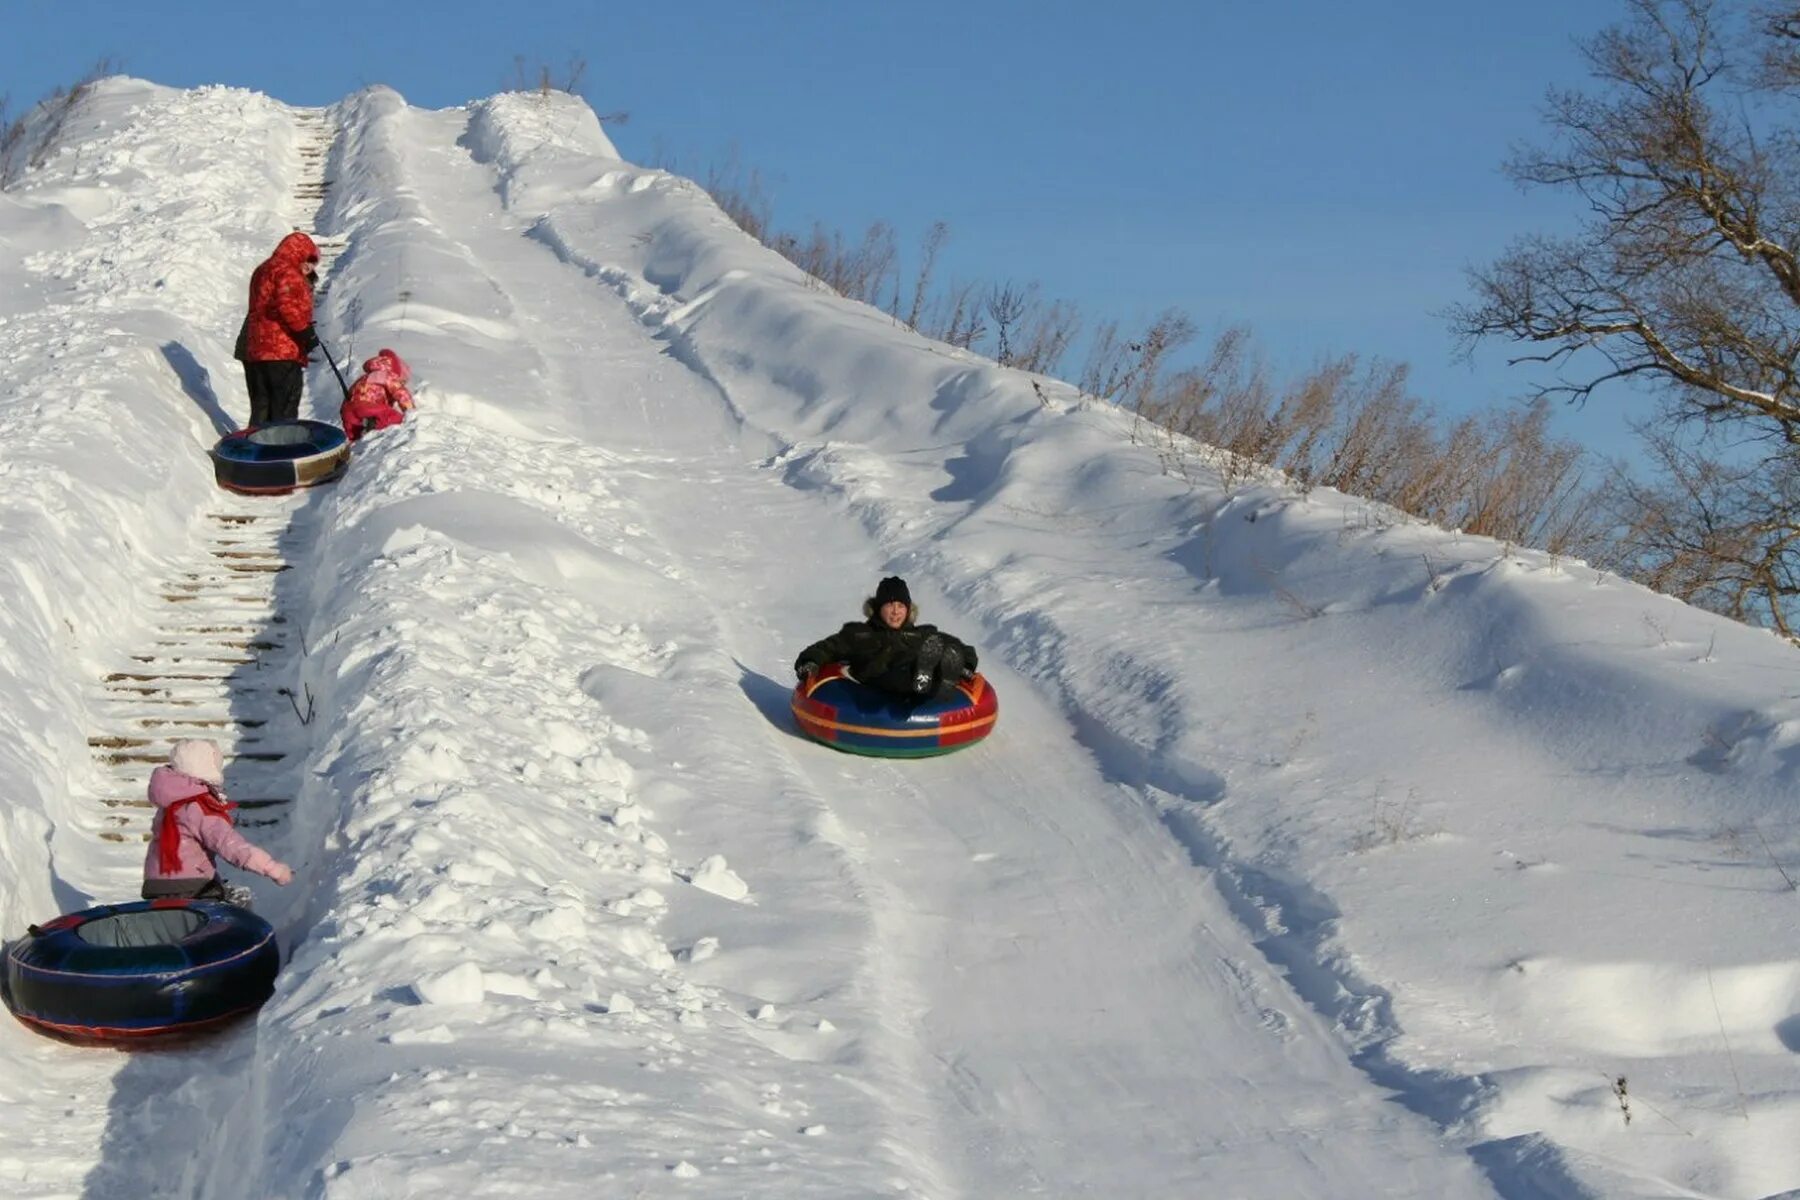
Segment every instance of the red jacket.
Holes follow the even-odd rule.
[[[247,362],[287,361],[305,363],[307,356],[296,336],[313,325],[313,293],[304,273],[305,264],[318,262],[319,253],[313,240],[303,232],[287,234],[270,257],[255,270],[250,281],[246,342]]]
[[[404,383],[410,378],[410,368],[393,350],[384,349],[363,364],[364,375],[356,381],[340,411],[340,420],[350,442],[354,443],[365,431],[365,426],[378,429],[402,423],[404,413],[414,406],[413,398]]]

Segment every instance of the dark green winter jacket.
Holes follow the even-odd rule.
[[[928,635],[937,634],[945,645],[947,659],[951,650],[960,656],[960,666],[972,672],[978,664],[974,648],[930,625],[907,624],[896,630],[888,628],[877,616],[862,622],[846,623],[840,631],[809,646],[796,658],[796,672],[803,672],[808,663],[814,668],[842,661],[856,680],[873,687],[904,695],[912,692],[912,679],[920,645]],[[947,681],[954,682],[952,672],[946,672]]]

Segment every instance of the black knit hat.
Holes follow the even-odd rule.
[[[876,609],[890,602],[899,602],[910,606],[912,602],[907,585],[903,579],[897,576],[881,579],[874,596],[874,602]]]

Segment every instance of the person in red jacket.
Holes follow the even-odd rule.
[[[244,330],[244,365],[251,410],[249,425],[254,428],[272,421],[296,419],[303,390],[303,370],[310,351],[319,343],[314,328],[314,293],[307,271],[319,262],[318,248],[307,234],[296,231],[286,236],[268,259],[256,268],[250,280],[248,313]]]
[[[364,374],[353,385],[340,412],[340,420],[350,442],[354,443],[366,432],[399,424],[415,404],[406,384],[410,377],[410,368],[393,350],[384,348],[363,364]]]

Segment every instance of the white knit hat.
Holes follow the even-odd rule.
[[[169,763],[174,769],[199,780],[218,786],[223,785],[223,763],[222,754],[216,743],[202,739],[189,739],[176,742],[171,749]]]

